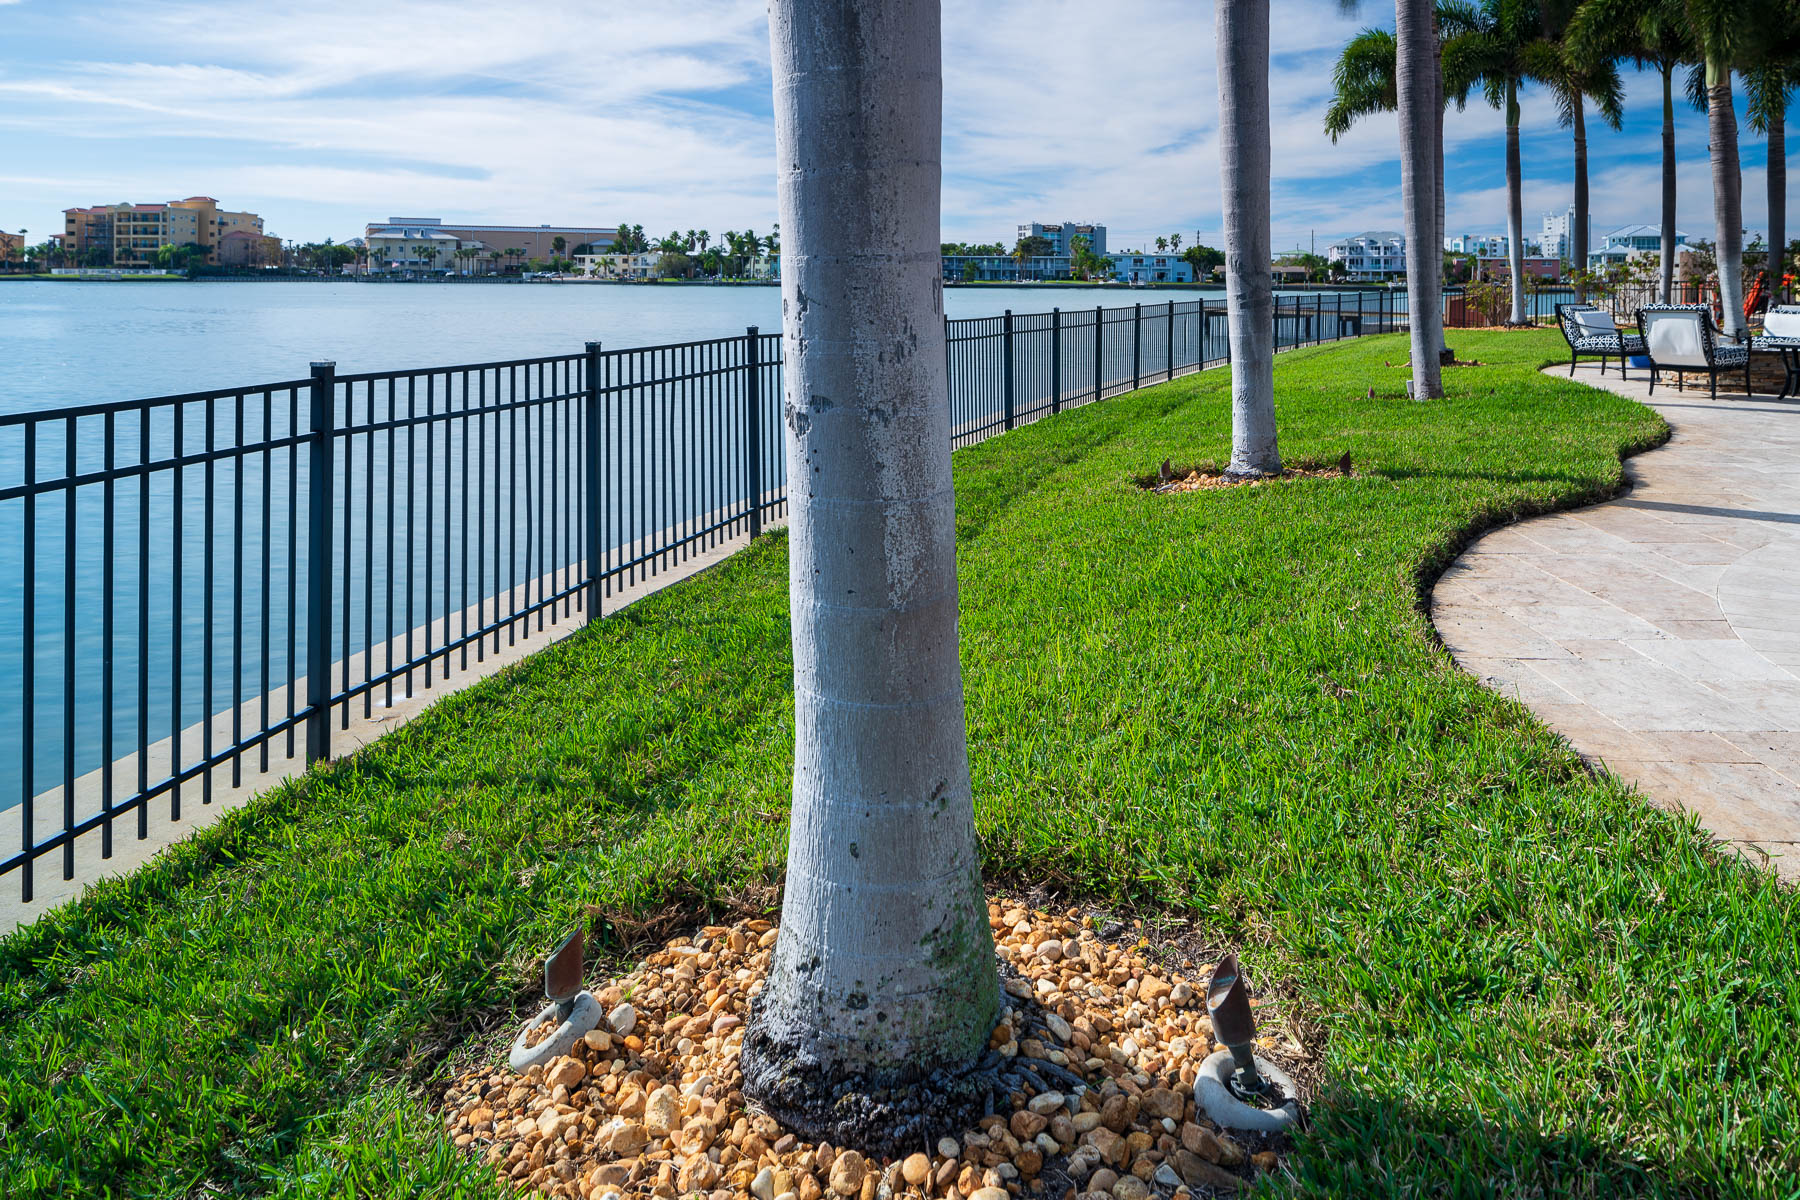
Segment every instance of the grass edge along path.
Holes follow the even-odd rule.
[[[1436,644],[1419,599],[1475,529],[1616,492],[1622,454],[1657,444],[1667,427],[1642,405],[1537,373],[1555,334],[1467,335],[1483,367],[1449,371],[1447,401],[1406,402],[1395,337],[1282,355],[1276,371],[1284,450],[1290,458],[1353,456],[1357,477],[1158,497],[1131,486],[1131,475],[1226,457],[1229,378],[1209,372],[1070,412],[956,455],[964,671],[979,826],[989,879],[1175,912],[1243,951],[1251,970],[1294,1001],[1270,1018],[1324,1044],[1326,1088],[1282,1187],[1313,1195],[1792,1195],[1800,1104],[1795,893],[1712,849],[1695,823],[1658,812],[1613,780],[1596,778],[1521,706],[1481,689]],[[791,737],[784,539],[777,536],[441,703],[366,750],[282,787],[154,862],[0,942],[0,1195],[497,1195],[490,1177],[438,1138],[424,1099],[449,1049],[526,1001],[532,960],[586,904],[603,939],[656,912],[766,900],[781,868]]]

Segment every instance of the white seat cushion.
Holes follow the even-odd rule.
[[[1608,335],[1615,336],[1619,333],[1611,314],[1603,310],[1591,308],[1572,308],[1566,311],[1578,338]]]
[[[1769,310],[1765,315],[1764,332],[1771,339],[1791,339],[1800,338],[1800,307],[1788,306],[1778,306]]]
[[[1647,350],[1654,363],[1661,368],[1706,368],[1710,366],[1706,356],[1701,323],[1705,318],[1704,314],[1694,311],[1645,312],[1644,321]]]

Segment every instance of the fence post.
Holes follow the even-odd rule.
[[[1103,373],[1102,359],[1104,347],[1103,340],[1103,307],[1096,305],[1095,312],[1094,394],[1095,401],[1102,399]]]
[[[1137,302],[1134,306],[1133,339],[1133,391],[1141,387],[1141,358],[1142,338],[1141,334],[1142,312],[1142,304]]]
[[[1013,311],[1009,309],[1004,311],[1003,322],[1004,378],[1004,427],[1007,432],[1015,428],[1014,339]]]
[[[585,442],[587,453],[585,488],[587,511],[588,620],[597,621],[601,615],[602,554],[601,485],[602,468],[600,438],[602,424],[600,384],[602,342],[590,341],[585,344],[586,355]]]
[[[1051,406],[1053,415],[1060,411],[1061,380],[1060,345],[1060,309],[1053,307],[1051,328],[1052,332],[1052,366],[1051,371],[1052,383]]]
[[[1166,378],[1172,381],[1174,372],[1173,350],[1174,346],[1174,330],[1176,303],[1172,300],[1168,302],[1168,312],[1166,334]]]
[[[311,364],[307,576],[308,586],[307,635],[307,701],[306,762],[311,763],[330,756],[331,572],[330,521],[334,498],[335,362],[325,361]]]
[[[761,476],[761,419],[759,341],[759,330],[757,326],[749,326],[746,333],[746,357],[747,369],[746,394],[746,476],[749,500],[749,536],[754,539],[761,534],[762,485]]]

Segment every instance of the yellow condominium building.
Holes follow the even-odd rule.
[[[157,250],[164,245],[202,247],[209,265],[220,265],[223,240],[233,232],[263,239],[263,218],[253,213],[222,210],[214,198],[198,196],[160,204],[115,204],[65,210],[64,243],[83,265],[139,267],[150,265]]]
[[[0,262],[9,262],[23,258],[24,235],[20,233],[12,233],[0,230]]]

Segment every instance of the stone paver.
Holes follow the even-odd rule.
[[[1583,365],[1577,379],[1645,402],[1662,414],[1675,431],[1668,445],[1628,461],[1629,493],[1593,508],[1527,520],[1484,536],[1445,573],[1432,594],[1432,619],[1457,662],[1489,686],[1528,705],[1589,761],[1635,784],[1657,803],[1694,812],[1713,833],[1791,880],[1800,879],[1800,400],[1682,393],[1662,386],[1650,397],[1646,371],[1634,370],[1628,382]]]

